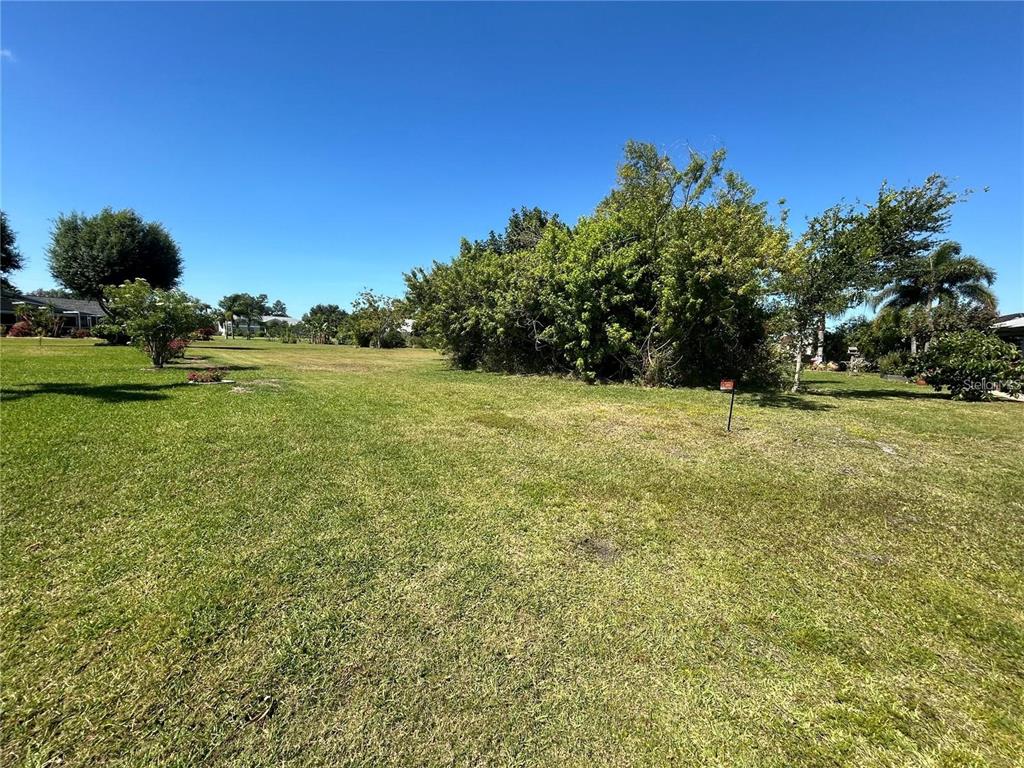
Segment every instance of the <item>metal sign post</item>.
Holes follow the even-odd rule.
[[[727,423],[727,432],[731,432],[731,422],[735,398],[735,380],[729,379],[722,379],[720,382],[720,391],[731,393],[729,412]]]

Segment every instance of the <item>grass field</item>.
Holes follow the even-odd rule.
[[[806,396],[739,394],[733,434],[723,431],[728,396],[705,390],[668,391],[453,371],[433,352],[368,350],[238,341],[198,344],[177,368],[153,372],[138,351],[69,341],[2,341],[2,762],[6,765],[429,765],[1010,766],[1024,753],[1024,406],[951,402],[922,388],[839,374],[810,374]],[[236,385],[186,385],[184,367],[227,365]]]

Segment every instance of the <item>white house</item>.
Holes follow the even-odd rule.
[[[230,335],[239,335],[258,334],[265,332],[266,324],[272,321],[283,322],[290,326],[300,323],[301,319],[285,316],[262,315],[259,320],[252,323],[251,332],[246,318],[237,317],[231,321],[218,321],[217,333],[226,337]]]

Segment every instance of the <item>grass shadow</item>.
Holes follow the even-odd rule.
[[[213,362],[205,362],[206,358],[192,358],[168,364],[165,369],[170,370],[193,371],[198,371],[205,370],[209,368],[216,368],[225,371],[247,371],[260,370],[260,366],[231,364],[225,364]]]
[[[910,391],[894,389],[823,389],[817,388],[806,390],[806,394],[813,397],[826,397],[840,399],[894,399],[917,400],[945,400],[950,398],[949,394],[944,392],[936,392],[930,389],[926,391]]]
[[[184,382],[167,384],[124,384],[92,385],[81,383],[45,383],[29,385],[0,392],[0,398],[4,401],[18,400],[37,395],[63,395],[86,398],[109,403],[115,403],[162,400],[169,397],[167,390],[177,389],[188,385]]]
[[[753,403],[758,407],[765,408],[787,408],[808,411],[823,411],[833,409],[837,406],[807,399],[805,396],[785,393],[765,391],[752,394]]]
[[[167,362],[166,368],[174,370],[191,371],[205,370],[211,368],[216,368],[225,371],[243,371],[260,370],[260,366],[250,365],[219,363],[212,360],[210,355],[196,354],[188,354],[183,357]]]
[[[236,351],[257,350],[262,349],[265,347],[257,346],[247,346],[244,344],[251,343],[244,340],[239,340],[240,343],[229,345],[220,344],[216,345],[204,343],[201,347],[195,347],[196,351],[205,350],[221,350]],[[323,345],[327,346],[331,345]]]

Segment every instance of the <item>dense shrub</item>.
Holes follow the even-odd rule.
[[[217,368],[212,367],[202,370],[188,372],[187,380],[192,383],[211,383],[223,381],[224,375],[223,370]]]
[[[681,171],[649,145],[629,144],[619,172],[619,184],[590,217],[582,217],[572,229],[537,208],[514,213],[503,235],[463,245],[454,261],[407,274],[408,304],[418,333],[441,347],[459,367],[514,372],[567,372],[585,380],[633,380],[651,385],[711,382],[725,376],[753,381],[778,381],[781,365],[767,334],[766,284],[768,275],[785,250],[788,235],[769,217],[766,205],[755,200],[755,191],[734,174],[722,172],[723,152],[706,158],[694,153],[688,166]]]
[[[1020,392],[1024,378],[1024,361],[1018,348],[990,334],[975,330],[939,335],[924,353],[918,356],[916,368],[923,379],[937,390],[948,387],[954,398],[966,400],[990,400],[992,390],[996,389],[1013,394]]]
[[[210,327],[201,327],[196,331],[194,335],[197,340],[204,341],[210,341],[216,332],[214,328]]]
[[[894,351],[881,355],[877,360],[876,365],[880,374],[887,375],[906,376],[913,375],[911,360],[909,354],[899,351]]]
[[[121,326],[113,322],[107,322],[95,325],[92,329],[92,335],[105,341],[111,345],[124,345],[129,343],[131,339],[125,332]]]
[[[31,323],[25,320],[21,320],[13,324],[9,330],[7,335],[11,337],[26,337],[35,335]]]
[[[84,329],[76,329],[70,333],[70,337],[76,339],[89,338],[91,335],[90,330],[82,328]]]

